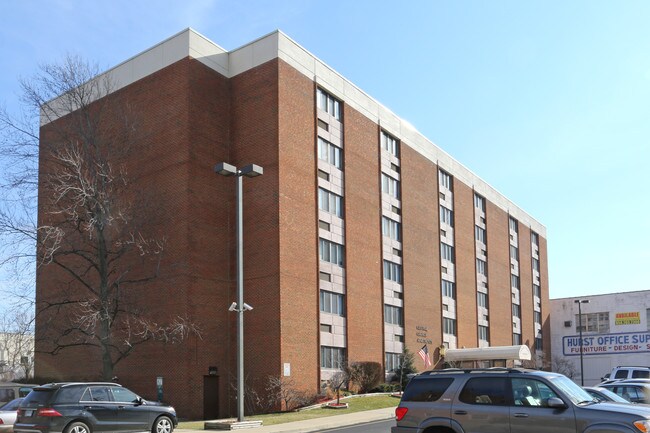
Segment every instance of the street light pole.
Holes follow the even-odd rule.
[[[581,386],[584,386],[584,375],[583,352],[583,325],[581,307],[582,303],[589,303],[589,300],[581,300],[575,299],[574,303],[578,304],[579,314],[579,337],[580,359],[580,368],[581,382]]]
[[[225,176],[237,176],[236,191],[236,259],[237,303],[230,306],[229,311],[237,311],[237,406],[238,422],[244,422],[244,320],[243,313],[248,310],[252,310],[252,307],[244,303],[243,284],[243,176],[250,177],[255,177],[263,174],[263,168],[257,165],[253,164],[248,165],[238,170],[236,167],[224,162],[220,162],[214,167],[214,171],[219,174]]]

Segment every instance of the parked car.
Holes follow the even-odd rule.
[[[57,432],[70,433],[114,432],[134,432],[171,433],[178,423],[175,408],[161,403],[147,401],[118,383],[53,383],[37,387],[21,402],[14,428],[15,433],[53,433]]]
[[[616,433],[650,432],[650,408],[646,406],[607,402],[597,402],[584,390],[568,378],[560,374],[536,370],[496,368],[492,369],[458,369],[436,370],[415,376],[409,383],[396,410],[396,426],[391,429],[391,433],[428,433],[435,432],[528,433],[532,432],[573,433],[598,432]]]
[[[626,380],[602,385],[602,387],[607,389],[629,401],[636,403],[641,403],[650,404],[650,381],[642,380]]]
[[[17,398],[1,406],[0,407],[0,433],[9,433],[13,432],[13,426],[16,420],[17,413],[19,405],[23,398]]]
[[[17,398],[25,397],[37,385],[33,384],[27,384],[8,382],[0,382],[0,405],[5,404]]]
[[[594,398],[600,402],[606,401],[624,403],[630,403],[629,401],[607,389],[599,386],[594,387],[582,387]]]

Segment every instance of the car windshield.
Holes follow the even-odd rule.
[[[598,391],[608,398],[610,401],[626,403],[629,403],[629,401],[618,395],[608,389],[603,388],[599,388]]]
[[[558,376],[551,379],[552,383],[567,397],[570,399],[573,404],[578,404],[586,402],[591,402],[595,401],[593,397],[583,389],[571,380],[565,376]]]
[[[22,398],[18,398],[11,401],[7,403],[0,407],[0,411],[13,411],[18,409],[20,403],[23,399]]]

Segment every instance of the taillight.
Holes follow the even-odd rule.
[[[404,407],[398,407],[395,409],[396,421],[401,421],[407,413],[408,412],[408,408]]]
[[[37,411],[36,416],[47,417],[58,417],[62,416],[59,412],[52,408],[39,408]]]

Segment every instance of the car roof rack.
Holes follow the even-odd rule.
[[[420,373],[420,375],[435,375],[439,374],[472,373],[527,373],[537,371],[532,369],[513,367],[514,368],[506,367],[492,367],[490,368],[453,368],[439,369],[427,371]]]

